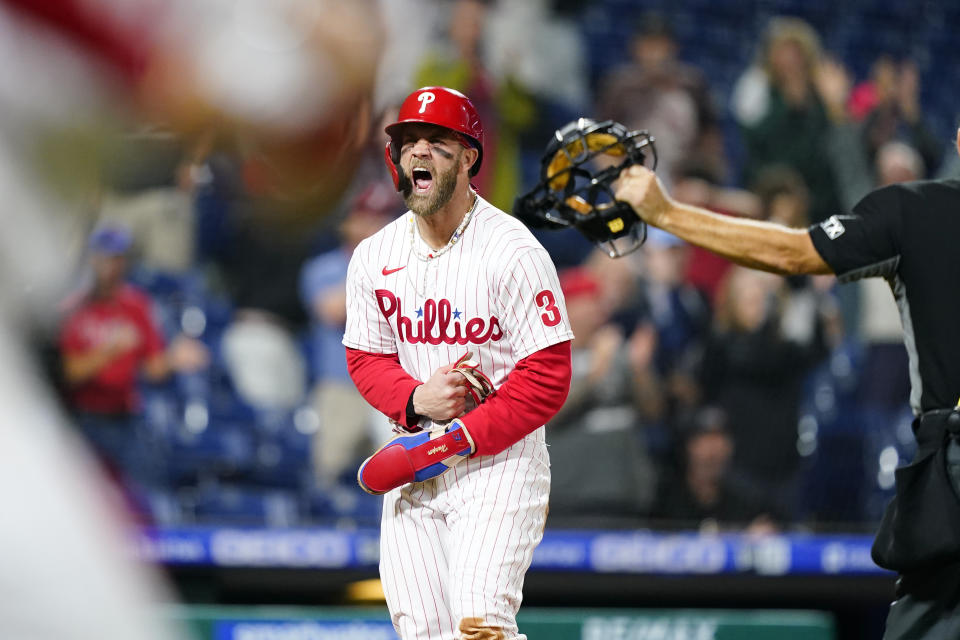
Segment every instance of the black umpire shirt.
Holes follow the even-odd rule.
[[[884,277],[890,285],[899,308],[910,365],[911,392],[910,403],[915,413],[955,407],[960,396],[960,180],[949,179],[896,184],[871,192],[854,207],[853,214],[833,216],[808,230],[817,251],[843,282],[874,276]]]

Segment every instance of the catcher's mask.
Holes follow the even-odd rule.
[[[656,165],[654,138],[646,131],[630,131],[622,125],[610,120],[599,122],[581,117],[556,131],[541,160],[540,182],[535,188],[515,201],[514,215],[533,228],[557,229],[574,227],[613,258],[621,257],[639,248],[646,239],[646,224],[638,217],[629,204],[616,199],[611,185],[625,168],[635,164],[644,164],[649,150],[654,169]]]

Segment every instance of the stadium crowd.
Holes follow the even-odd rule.
[[[470,96],[483,116],[485,162],[474,184],[491,202],[509,211],[514,197],[537,180],[543,147],[556,127],[583,115],[650,130],[657,139],[660,174],[678,199],[732,215],[806,226],[847,210],[873,186],[957,172],[941,159],[951,156],[950,114],[925,109],[923,79],[938,38],[937,15],[923,16],[929,49],[912,49],[896,12],[912,5],[894,0],[862,2],[867,24],[884,27],[869,48],[828,9],[788,1],[695,3],[717,19],[697,23],[694,8],[653,11],[623,0],[596,2],[412,1],[381,4],[392,31],[370,112],[366,149],[343,198],[313,202],[315,215],[271,218],[260,214],[275,195],[272,168],[241,142],[210,137],[189,149],[161,130],[131,134],[125,144],[127,160],[148,149],[153,163],[119,162],[91,204],[98,211],[72,293],[65,298],[49,369],[67,406],[142,521],[160,524],[223,523],[280,526],[327,522],[371,524],[380,504],[356,488],[355,467],[390,432],[388,421],[368,407],[348,379],[342,344],[347,260],[354,245],[405,210],[382,163],[383,128],[408,90],[423,85],[453,86]],[[574,331],[572,388],[567,403],[547,427],[554,476],[550,525],[679,528],[714,530],[872,529],[893,487],[893,468],[912,453],[907,366],[896,307],[882,280],[840,287],[832,277],[783,278],[743,269],[654,229],[640,251],[613,261],[573,231],[537,233],[555,259]],[[413,7],[428,7],[436,23],[402,18]],[[432,46],[413,51],[408,31],[417,29]]]

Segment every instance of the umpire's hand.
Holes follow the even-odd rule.
[[[631,205],[641,219],[652,226],[661,227],[660,219],[674,204],[671,198],[654,172],[640,165],[633,165],[625,170],[617,182],[615,195],[617,200],[624,201]]]

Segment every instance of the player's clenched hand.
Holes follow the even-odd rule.
[[[414,411],[418,414],[427,417],[436,422],[444,422],[463,415],[466,409],[467,382],[462,375],[451,372],[454,363],[438,368],[425,383],[416,388],[413,394]]]
[[[662,184],[656,174],[641,165],[634,165],[625,170],[618,181],[615,194],[617,200],[624,201],[631,205],[642,220],[654,226],[660,226],[658,222],[661,216],[673,205],[673,201],[665,191]]]

